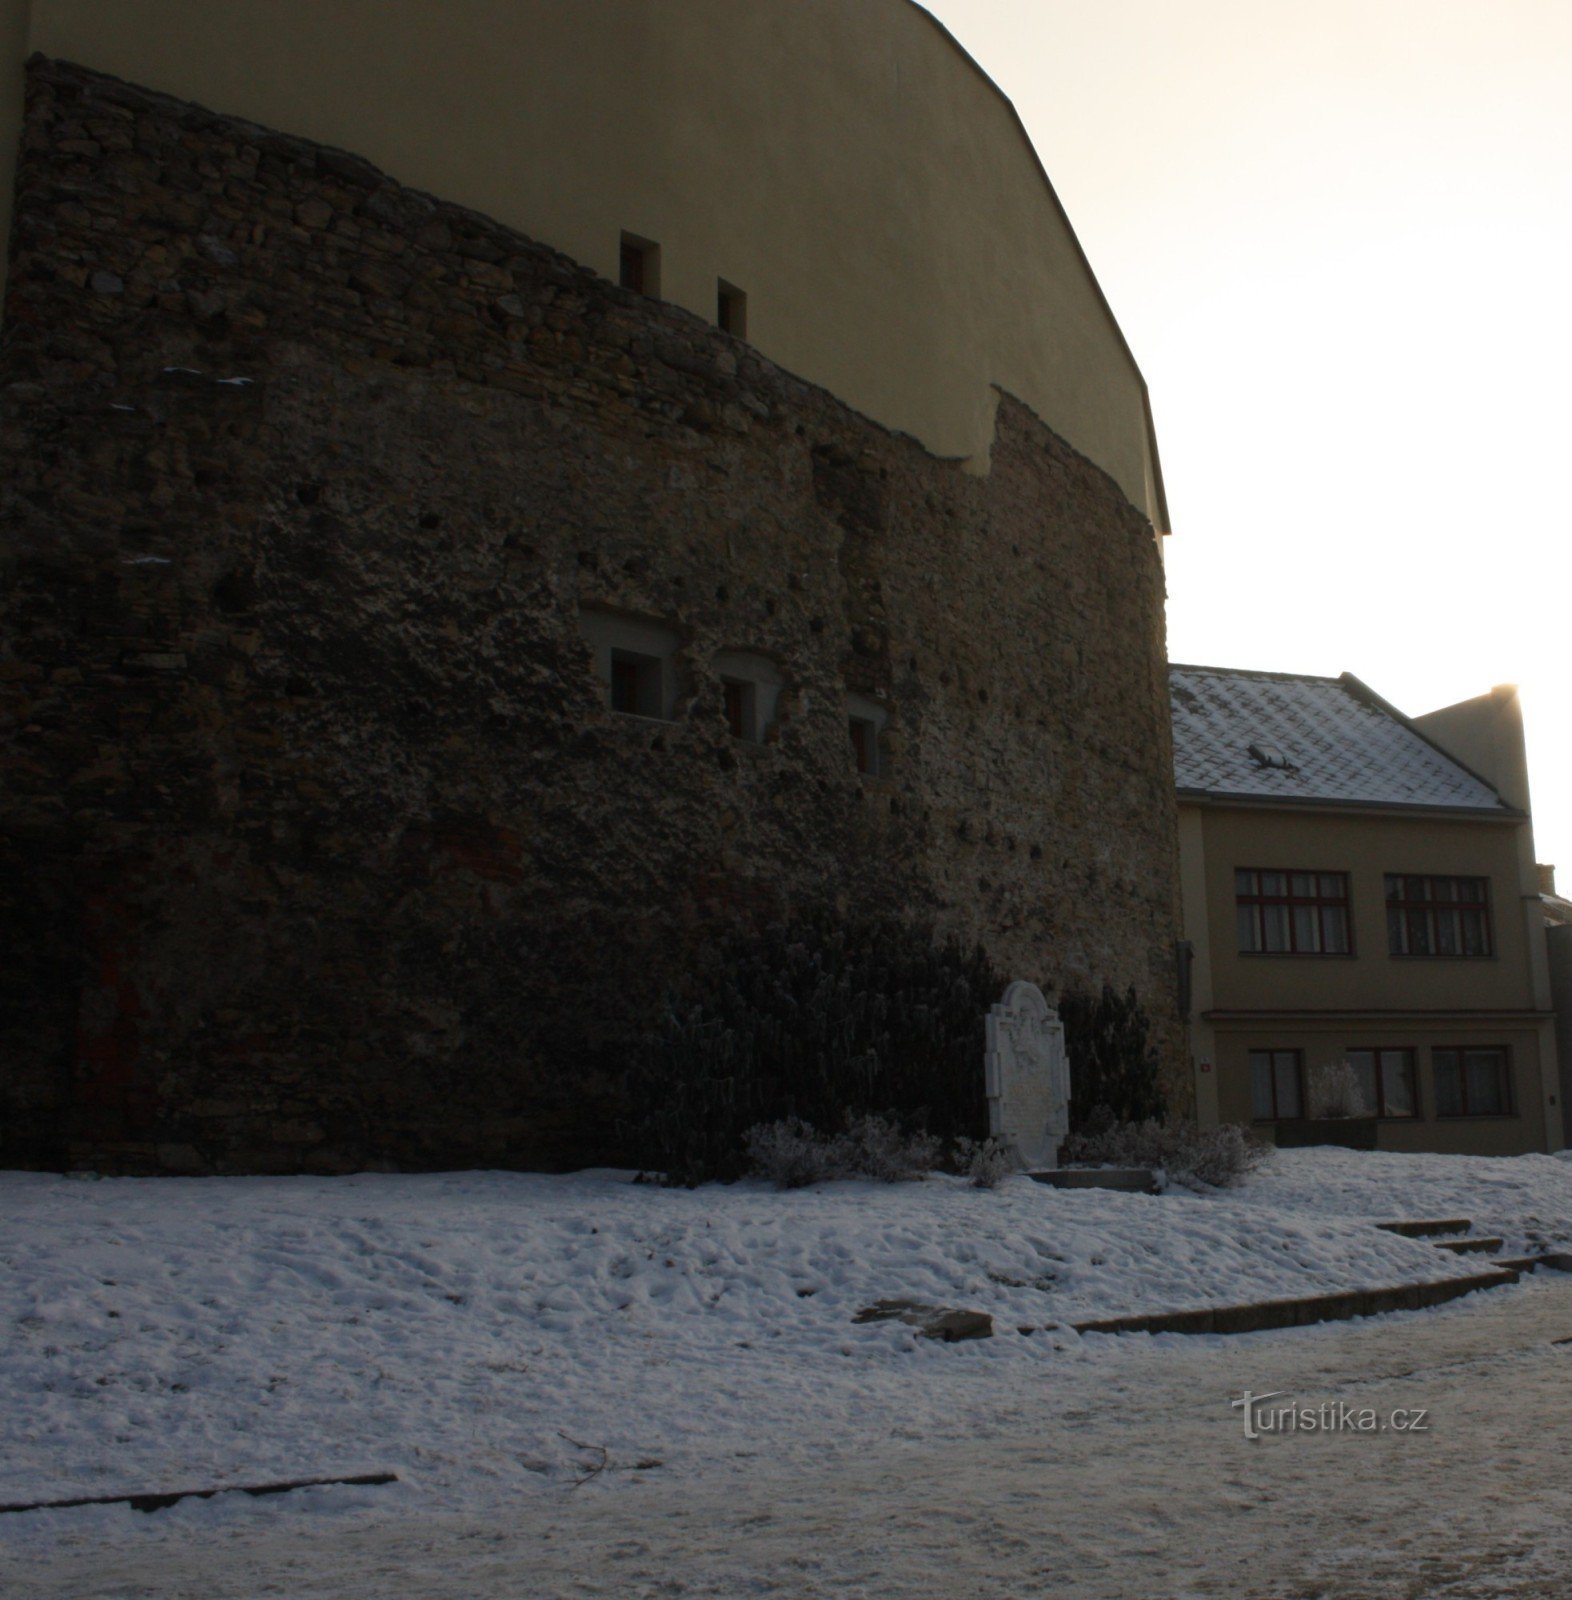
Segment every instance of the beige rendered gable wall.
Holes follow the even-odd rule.
[[[748,338],[766,355],[928,447],[986,471],[998,386],[1016,395],[1116,481],[1162,532],[1166,519],[1143,382],[1009,103],[926,11],[905,0],[249,0],[33,0],[27,48],[360,154],[403,182],[473,207],[615,278],[623,229],[661,245],[661,296],[713,321],[718,278],[747,292]],[[3,0],[11,28],[5,70],[16,76],[17,0]]]

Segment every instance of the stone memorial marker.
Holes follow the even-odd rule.
[[[1000,1002],[990,1008],[986,1021],[985,1079],[991,1136],[1013,1144],[1028,1171],[1057,1165],[1060,1142],[1067,1136],[1070,1085],[1062,1022],[1036,985],[1019,979],[1008,985]]]

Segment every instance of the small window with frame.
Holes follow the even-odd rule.
[[[1514,1115],[1509,1051],[1501,1046],[1480,1047],[1438,1047],[1431,1050],[1437,1118],[1500,1117]]]
[[[1414,1118],[1420,1116],[1414,1049],[1405,1047],[1365,1048],[1347,1048],[1345,1056],[1359,1087],[1362,1104],[1374,1115],[1384,1118]]]
[[[660,297],[660,246],[652,240],[624,231],[620,236],[619,281],[621,287],[634,293],[654,298]]]
[[[756,652],[728,650],[716,653],[712,665],[721,687],[721,702],[727,726],[734,739],[744,743],[762,744],[770,738],[784,681],[781,669],[771,658]]]
[[[1304,1114],[1303,1076],[1303,1052],[1298,1049],[1259,1049],[1248,1051],[1252,1117],[1256,1121],[1270,1121],[1301,1118]]]
[[[587,606],[580,611],[580,628],[591,650],[595,671],[604,687],[605,703],[615,713],[649,719],[671,720],[680,688],[677,656],[680,640],[675,631],[660,622]]]

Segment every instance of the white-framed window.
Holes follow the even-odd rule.
[[[603,684],[608,708],[619,713],[653,719],[670,720],[678,694],[677,653],[681,642],[675,631],[661,623],[586,606],[580,613],[581,629],[592,650],[596,674]]]
[[[713,657],[713,670],[721,685],[723,711],[732,736],[744,742],[762,743],[775,719],[784,680],[781,670],[773,660],[756,652],[724,651]]]

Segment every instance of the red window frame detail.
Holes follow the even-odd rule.
[[[1450,874],[1389,874],[1385,874],[1385,898],[1390,956],[1408,959],[1485,959],[1495,955],[1488,878]],[[1470,940],[1470,918],[1477,933]],[[1439,945],[1450,942],[1452,948],[1442,949]],[[1478,948],[1464,948],[1472,941]]]
[[[1247,1069],[1251,1099],[1252,1120],[1258,1122],[1302,1119],[1306,1114],[1303,1050],[1295,1048],[1276,1049],[1267,1048],[1247,1050]],[[1291,1058],[1299,1104],[1298,1112],[1283,1112],[1278,1105],[1278,1074],[1279,1058]],[[1267,1057],[1272,1096],[1272,1111],[1268,1114],[1258,1113],[1255,1103],[1255,1075],[1256,1057]]]
[[[1354,956],[1353,928],[1348,873],[1315,869],[1235,868],[1236,934],[1238,953],[1248,955],[1294,955],[1342,959]],[[1282,908],[1286,943],[1278,948],[1268,948],[1268,917],[1277,908]],[[1341,912],[1342,949],[1327,949],[1327,934],[1333,912]],[[1311,918],[1312,937],[1304,938],[1304,918]],[[1249,916],[1250,943],[1244,940],[1244,919]],[[1335,880],[1336,892],[1325,893],[1328,880]],[[1281,880],[1281,889],[1270,887],[1271,880]],[[1303,880],[1309,880],[1308,888],[1302,887]]]
[[[1437,1118],[1468,1118],[1511,1117],[1516,1115],[1510,1047],[1503,1045],[1455,1045],[1431,1048],[1432,1074]],[[1495,1056],[1497,1063],[1497,1080],[1502,1104],[1499,1108],[1486,1110],[1475,1108],[1469,1104],[1467,1058],[1471,1056]],[[1440,1076],[1444,1057],[1455,1058],[1448,1064],[1458,1071],[1458,1109],[1445,1109]]]
[[[1363,1055],[1371,1058],[1372,1077],[1375,1099],[1373,1114],[1379,1117],[1411,1120],[1419,1118],[1422,1112],[1419,1094],[1416,1051],[1411,1047],[1379,1046],[1351,1046],[1345,1048],[1344,1057],[1358,1073],[1354,1057]],[[1406,1111],[1388,1109],[1382,1057],[1395,1055],[1404,1057],[1413,1109]]]

